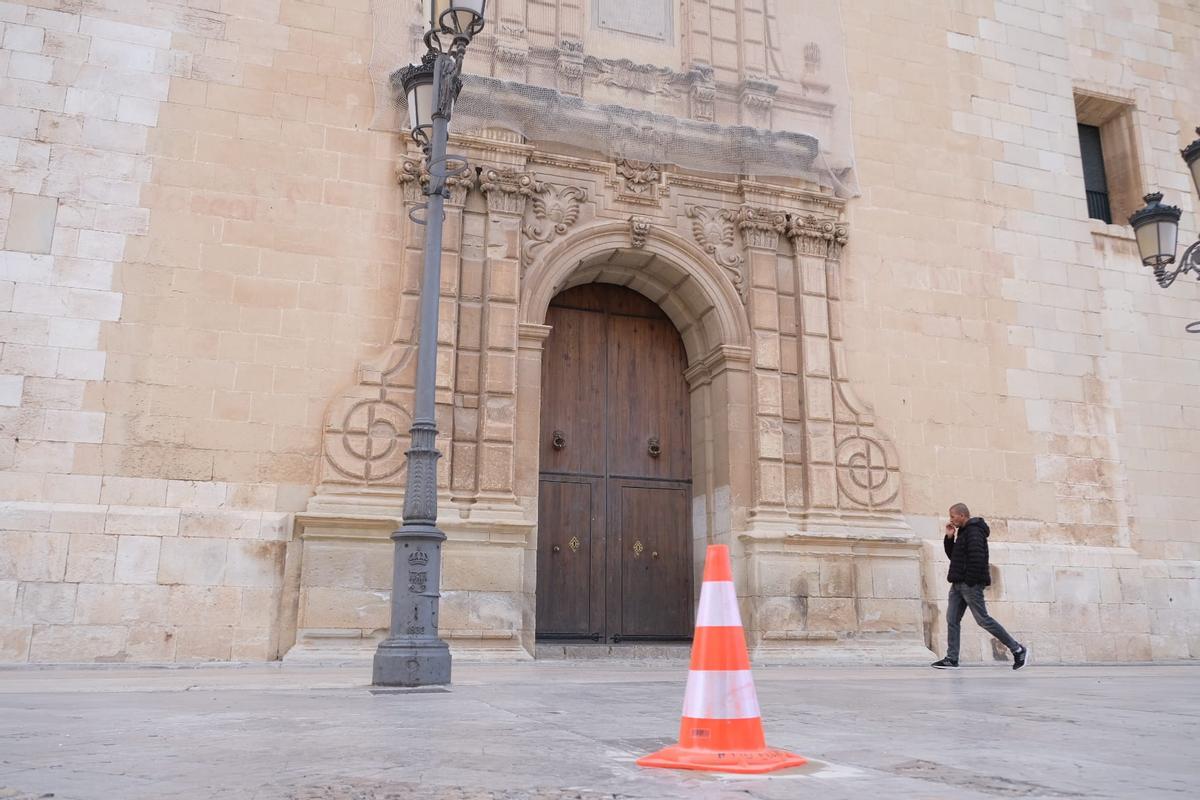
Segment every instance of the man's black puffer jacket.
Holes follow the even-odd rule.
[[[945,550],[950,559],[947,580],[952,583],[965,583],[971,586],[990,586],[988,545],[987,541],[990,531],[989,527],[983,518],[975,517],[968,520],[958,532],[955,540],[944,539]]]

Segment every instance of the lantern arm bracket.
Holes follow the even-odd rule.
[[[434,92],[435,106],[432,116],[449,122],[453,112],[453,106],[463,86],[461,77],[463,60],[469,39],[456,36],[455,45],[448,53],[436,53],[431,50],[430,55],[436,55]],[[440,159],[433,158],[431,147],[427,144],[423,148],[426,157],[429,181],[425,192],[426,196],[440,195],[448,199],[453,179],[464,176],[470,169],[468,161],[465,157],[448,153]]]
[[[1170,272],[1166,271],[1165,266],[1159,266],[1155,268],[1155,274],[1157,281],[1162,288],[1169,288],[1179,276],[1190,272],[1195,274],[1197,280],[1200,280],[1200,240],[1197,240],[1185,251],[1176,268]]]

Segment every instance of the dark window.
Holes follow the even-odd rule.
[[[1101,142],[1100,128],[1095,126],[1079,124],[1078,127],[1086,195],[1089,217],[1111,224],[1112,220],[1107,179]]]

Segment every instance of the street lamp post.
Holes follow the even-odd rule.
[[[447,155],[449,125],[455,101],[461,89],[462,62],[472,38],[482,30],[487,0],[427,0],[430,24],[425,40],[428,50],[421,63],[400,70],[398,76],[407,99],[412,136],[425,152],[428,181],[422,219],[419,208],[411,218],[426,227],[420,302],[415,399],[402,527],[393,533],[394,555],[389,636],[377,647],[373,667],[373,685],[410,687],[449,684],[451,675],[451,658],[447,644],[438,637],[437,616],[440,593],[441,547],[447,536],[437,527],[437,434],[435,396],[441,260],[445,198],[448,192],[448,180],[466,168],[461,159]]]
[[[1134,229],[1138,248],[1143,264],[1152,268],[1157,281],[1162,288],[1169,288],[1179,276],[1191,272],[1200,280],[1200,240],[1190,245],[1184,252],[1175,269],[1168,271],[1166,267],[1176,263],[1179,221],[1182,213],[1178,207],[1162,204],[1163,194],[1155,192],[1144,196],[1147,205],[1130,215],[1129,220]],[[1200,137],[1181,151],[1181,155],[1188,167],[1199,196],[1200,192]],[[1188,332],[1200,333],[1200,320],[1187,325]],[[1200,136],[1200,127],[1195,131]]]

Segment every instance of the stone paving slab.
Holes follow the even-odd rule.
[[[769,743],[810,757],[808,767],[768,776],[736,777],[638,768],[634,759],[674,741],[686,672],[677,665],[560,662],[455,666],[455,684],[444,692],[373,692],[364,670],[295,668],[59,669],[0,670],[0,798],[163,800],[178,798],[282,800],[615,800],[854,798],[1194,798],[1200,764],[1200,666],[1106,667],[1033,667],[1017,673],[998,665],[947,673],[915,668],[758,668],[756,675]]]

